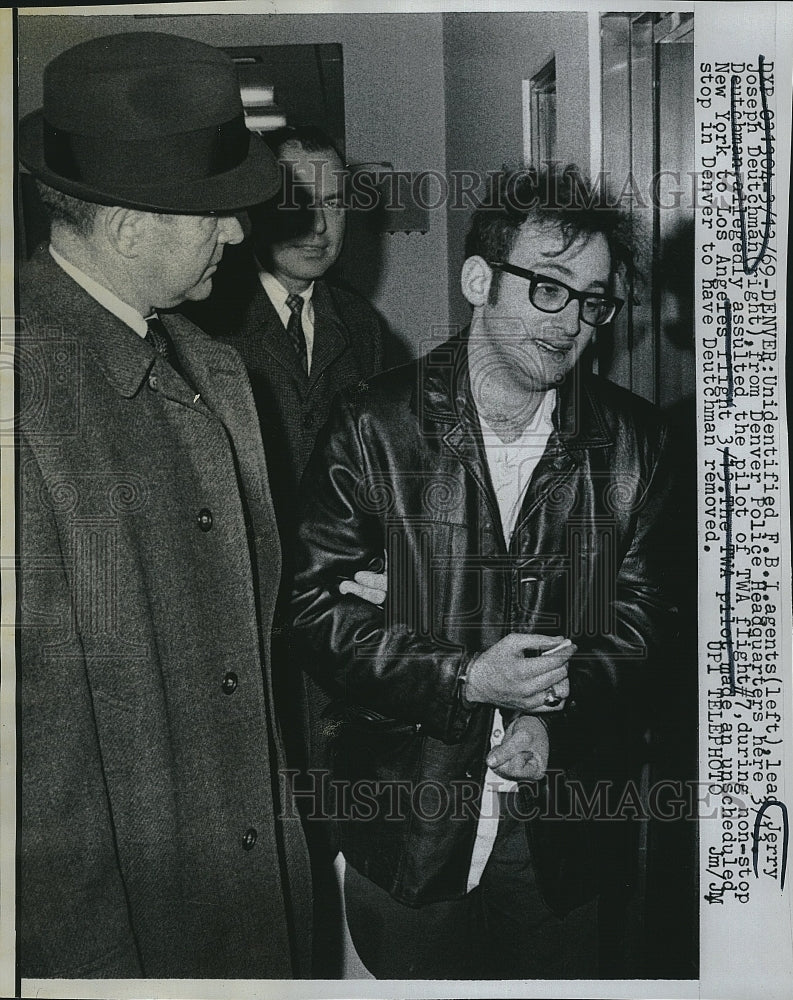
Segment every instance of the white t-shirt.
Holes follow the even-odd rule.
[[[544,452],[553,429],[552,416],[556,400],[556,390],[548,390],[532,420],[517,440],[506,444],[488,426],[480,415],[480,423],[490,475],[499,509],[505,542],[509,547],[524,498],[535,470]],[[499,777],[489,767],[486,772],[480,815],[467,886],[469,892],[478,884],[494,844],[498,828],[499,812],[498,793],[512,791],[517,787],[514,781]],[[504,725],[501,713],[498,707],[495,711],[490,741],[491,749],[501,743],[504,737]]]

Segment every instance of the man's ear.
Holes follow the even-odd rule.
[[[461,273],[461,289],[468,302],[474,307],[482,306],[487,302],[492,276],[492,270],[483,258],[477,255],[467,258],[463,265]]]
[[[109,244],[121,255],[128,258],[137,257],[141,244],[146,238],[151,217],[149,213],[119,206],[112,206],[102,210],[101,223],[104,235]]]

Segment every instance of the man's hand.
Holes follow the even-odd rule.
[[[528,712],[560,711],[569,695],[568,660],[578,647],[562,637],[549,637],[530,634],[513,633],[506,636],[475,659],[469,667],[463,693],[466,701],[472,703],[478,702]],[[552,704],[545,702],[549,697],[554,700]]]
[[[549,757],[549,743],[547,730],[544,725],[538,718],[529,715],[517,717],[507,729],[502,743],[490,751],[487,758],[487,765],[500,777],[515,780],[540,780],[547,770]]]

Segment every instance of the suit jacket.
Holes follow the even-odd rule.
[[[252,252],[244,245],[227,249],[214,283],[213,294],[207,302],[189,305],[187,314],[210,334],[235,348],[243,359],[250,378],[269,469],[276,515],[284,544],[287,572],[295,525],[300,482],[318,433],[328,417],[335,394],[381,371],[384,365],[384,332],[375,310],[357,294],[319,279],[313,290],[315,332],[311,372],[306,375],[278,314],[261,285]]]
[[[347,794],[329,806],[342,817],[342,848],[348,861],[401,902],[414,906],[464,896],[474,845],[493,716],[492,705],[466,705],[459,686],[472,657],[512,631],[570,636],[579,648],[569,667],[571,693],[562,712],[542,716],[549,727],[553,778],[539,788],[530,827],[538,876],[549,905],[562,912],[604,888],[621,893],[631,881],[630,827],[616,809],[626,781],[634,777],[642,758],[653,658],[667,626],[668,602],[663,590],[662,556],[669,525],[670,458],[665,429],[648,403],[609,383],[574,372],[559,393],[551,438],[529,484],[509,547],[505,542],[469,385],[466,340],[456,338],[422,359],[372,381],[369,391],[347,395],[336,410],[305,474],[306,492],[296,557],[293,636],[296,650],[337,701],[332,775]],[[387,546],[389,599],[384,609],[339,593],[337,584]],[[590,822],[569,798],[574,778],[588,797],[597,786],[607,797]]]
[[[277,775],[284,761],[270,674],[270,636],[280,568],[279,543],[250,388],[238,355],[175,315],[166,321],[189,386],[142,339],[93,300],[45,255],[22,270],[19,360],[19,465],[21,638],[18,677],[21,794],[19,802],[20,892],[19,953],[24,977],[288,977],[303,973],[309,956],[310,898],[304,837],[297,819],[282,821]]]

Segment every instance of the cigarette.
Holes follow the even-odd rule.
[[[572,644],[570,639],[565,639],[555,646],[545,650],[539,655],[543,656],[548,655],[559,651],[567,646]]]

